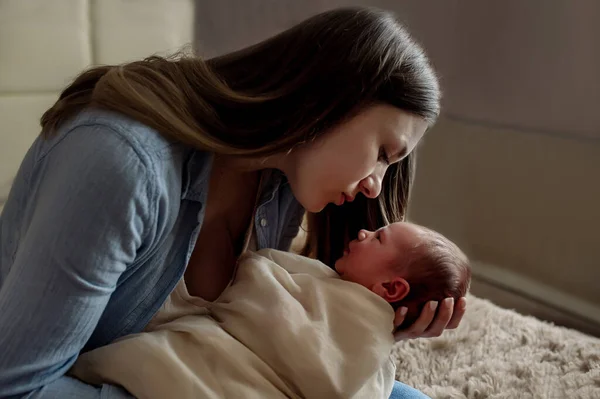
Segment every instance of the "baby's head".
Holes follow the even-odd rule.
[[[361,230],[357,239],[351,242],[343,257],[336,262],[335,268],[343,279],[363,285],[393,305],[394,309],[404,305],[409,309],[401,328],[408,326],[418,318],[424,305],[430,300],[441,301],[450,296],[456,300],[466,294],[470,285],[471,271],[469,261],[463,252],[452,242],[440,234],[424,227],[405,222],[391,224],[374,232]]]

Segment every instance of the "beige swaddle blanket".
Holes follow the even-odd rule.
[[[233,282],[216,301],[207,305],[207,314],[185,316],[160,326],[155,331],[127,336],[107,346],[82,354],[71,370],[71,375],[91,384],[110,383],[120,385],[139,398],[388,398],[393,386],[395,367],[390,358],[394,312],[388,303],[362,286],[341,280],[335,272],[320,262],[293,254],[274,250],[263,250],[247,255],[240,263]]]

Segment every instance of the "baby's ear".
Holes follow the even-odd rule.
[[[408,282],[404,279],[400,277],[394,277],[393,279],[382,284],[383,291],[381,296],[388,302],[393,303],[401,300],[405,298],[408,294],[410,290],[410,286]]]

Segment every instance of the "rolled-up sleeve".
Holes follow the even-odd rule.
[[[23,206],[23,221],[15,233],[18,237],[9,270],[0,286],[0,397],[55,398],[127,397],[126,393],[115,387],[91,387],[65,375],[94,330],[122,274],[134,260],[137,252],[147,238],[148,225],[153,218],[154,190],[151,169],[137,151],[108,127],[100,125],[79,126],[49,148],[44,147],[46,153],[37,155],[28,180],[28,203]],[[7,211],[13,207],[7,204]]]

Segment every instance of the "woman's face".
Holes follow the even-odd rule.
[[[400,161],[413,150],[424,134],[427,128],[427,123],[424,119],[389,105],[378,104],[365,109],[354,117],[329,131],[313,142],[303,146],[291,153],[291,159],[285,171],[295,197],[308,212],[319,212],[329,203],[340,205],[347,201],[352,201],[360,192],[369,198],[375,198],[380,194],[383,178],[389,165]]]

